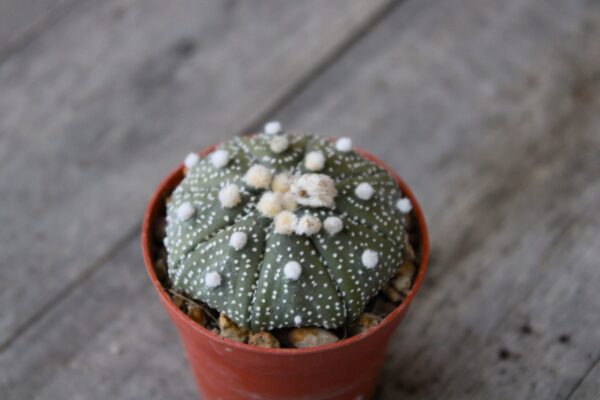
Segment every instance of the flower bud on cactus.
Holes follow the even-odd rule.
[[[205,158],[187,157],[186,176],[174,191],[167,205],[166,245],[168,253],[168,272],[175,289],[223,313],[240,327],[258,331],[287,327],[313,326],[335,328],[355,319],[362,313],[367,302],[393,277],[402,261],[406,233],[403,226],[403,213],[408,209],[397,184],[385,171],[352,150],[352,143],[348,138],[332,142],[317,137],[286,134],[271,126],[266,132],[252,137],[236,138],[225,143]]]

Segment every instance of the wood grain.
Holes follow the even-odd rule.
[[[584,378],[581,383],[576,389],[570,397],[568,397],[568,400],[585,400],[597,398],[598,394],[600,391],[600,357],[596,362],[593,367],[583,378]]]
[[[552,12],[538,2],[445,2],[413,4],[415,12],[409,20],[399,11],[282,112],[279,118],[318,132],[350,132],[358,143],[373,150],[404,176],[422,201],[432,230],[433,260],[424,292],[396,337],[382,379],[381,398],[540,398],[564,398],[596,357],[600,344],[597,333],[600,322],[591,311],[599,302],[593,295],[585,301],[565,296],[565,287],[590,295],[600,279],[595,271],[598,257],[597,242],[590,235],[599,231],[599,225],[589,217],[600,200],[597,104],[594,99],[600,71],[600,52],[596,40],[600,18],[598,7],[585,2],[552,3]],[[500,360],[512,337],[529,320],[545,337],[515,362]],[[559,336],[584,329],[575,345],[562,346]],[[575,325],[567,329],[568,322],[551,316],[555,308]],[[563,252],[550,256],[559,243]],[[585,226],[576,225],[574,221],[587,221]]]
[[[4,347],[43,312],[66,295],[127,240],[136,236],[139,218],[154,185],[190,151],[227,138],[251,126],[326,60],[342,47],[392,3],[386,0],[371,1],[295,2],[178,1],[174,2],[135,0],[125,2],[114,0],[87,4],[72,11],[64,20],[0,65],[0,152],[0,190],[3,200],[0,222],[10,228],[0,231],[0,265],[14,266],[0,283],[0,302],[12,305],[0,315],[0,342]]]
[[[326,134],[347,135],[394,167],[414,189],[427,214],[433,246],[432,260],[425,287],[393,340],[380,385],[379,399],[597,399],[600,340],[599,294],[600,222],[596,210],[600,200],[600,45],[600,3],[587,1],[482,0],[444,0],[440,1],[409,1],[397,8],[297,95],[280,106],[262,89],[252,86],[256,78],[280,97],[286,76],[265,65],[237,79],[223,60],[239,60],[241,45],[225,50],[207,40],[205,55],[198,61],[200,45],[177,67],[159,67],[141,79],[141,60],[162,60],[146,43],[138,53],[150,52],[156,57],[126,56],[136,42],[119,44],[118,56],[107,57],[114,69],[81,93],[94,98],[81,117],[73,111],[47,119],[37,110],[31,127],[50,121],[55,144],[44,134],[0,138],[11,146],[0,155],[0,165],[24,168],[24,178],[36,175],[29,168],[50,166],[41,177],[59,179],[70,195],[47,194],[37,203],[25,197],[39,193],[20,182],[21,196],[12,198],[7,210],[26,210],[28,206],[49,204],[55,217],[43,215],[36,224],[20,228],[22,237],[38,224],[48,236],[58,227],[74,230],[49,239],[42,236],[39,253],[26,256],[31,263],[49,252],[53,268],[40,269],[52,295],[60,292],[55,283],[73,282],[69,291],[41,314],[0,355],[0,397],[4,399],[39,398],[193,398],[196,392],[174,332],[144,275],[135,232],[120,242],[114,255],[109,244],[139,217],[140,191],[147,190],[190,145],[200,147],[219,136],[194,136],[192,126],[203,132],[232,132],[261,115],[257,110],[277,109],[277,117],[293,128]],[[226,85],[225,94],[242,96],[230,105],[227,97],[201,101],[198,91],[210,87],[187,78],[176,84],[189,62],[204,79],[211,77]],[[142,137],[149,144],[141,150],[127,133],[114,133],[106,140],[101,133],[114,131],[113,125],[156,134]],[[262,15],[246,8],[242,11],[253,27],[236,25],[237,35],[249,36]],[[20,312],[36,302],[23,286],[0,299],[21,298]],[[61,222],[80,204],[92,205],[92,211],[74,223]],[[24,117],[11,119],[12,111],[0,117],[0,124],[25,130]],[[25,272],[1,283],[3,292],[40,267],[25,266]],[[72,242],[98,248],[77,249],[69,256],[51,251]],[[31,100],[37,92],[29,74],[10,92],[18,98],[24,86],[31,85]],[[149,83],[169,69],[178,71],[157,89]],[[71,28],[50,40],[49,49],[79,30]],[[58,101],[61,86],[50,86],[40,92]],[[269,54],[272,60],[282,61],[292,45]],[[219,58],[223,74],[205,71],[213,65],[207,59]],[[155,4],[149,15],[177,19]],[[141,80],[149,91],[137,96],[130,85]],[[291,33],[279,28],[272,35],[301,35],[300,25]],[[106,224],[89,233],[89,226],[99,224],[98,215],[106,216]],[[0,65],[0,88],[11,83]],[[232,119],[224,121],[219,109],[232,108]],[[15,222],[6,210],[0,209],[0,221]],[[7,177],[6,168],[0,168],[0,192]],[[23,151],[27,158],[16,164],[16,151]],[[159,38],[165,34],[160,28],[147,29]],[[70,133],[62,137],[55,133],[67,126]],[[96,5],[80,16],[96,15]],[[19,260],[15,245],[9,260]],[[56,282],[49,272],[61,269]],[[82,130],[87,138],[75,146]],[[86,260],[96,260],[94,265],[79,265]],[[181,37],[176,34],[161,48]],[[137,73],[121,73],[120,66]],[[166,139],[160,131],[174,132]]]
[[[76,5],[84,2],[81,0],[30,0],[26,1],[18,0],[3,0],[0,4],[0,62],[21,47],[25,45],[34,38],[42,33],[50,26],[56,23]]]

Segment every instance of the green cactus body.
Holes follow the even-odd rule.
[[[348,139],[332,142],[317,137],[286,134],[271,135],[262,133],[257,136],[231,139],[205,158],[191,157],[186,175],[167,204],[167,235],[165,242],[168,253],[168,272],[176,289],[223,312],[239,325],[256,331],[295,326],[315,326],[335,328],[357,318],[367,303],[394,274],[402,259],[404,237],[403,214],[397,205],[402,195],[394,181],[385,171],[354,152]]]

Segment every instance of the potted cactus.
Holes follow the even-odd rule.
[[[272,121],[260,134],[234,139],[199,153],[188,154],[183,164],[162,183],[147,209],[141,237],[146,267],[166,309],[177,326],[201,392],[206,398],[317,399],[370,398],[390,335],[404,315],[424,275],[428,252],[427,235],[423,216],[412,194],[400,179],[372,156],[353,148],[350,138],[332,140],[283,132],[280,124]]]

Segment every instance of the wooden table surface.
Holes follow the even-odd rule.
[[[390,164],[412,186],[427,215],[432,242],[432,258],[425,286],[392,341],[379,386],[377,399],[600,399],[600,1],[596,0],[308,0],[304,1],[248,0],[3,0],[0,4],[0,299],[0,399],[192,399],[198,397],[176,334],[156,298],[143,267],[138,238],[143,209],[156,184],[187,152],[252,130],[273,118],[291,128],[327,135],[346,135]]]

